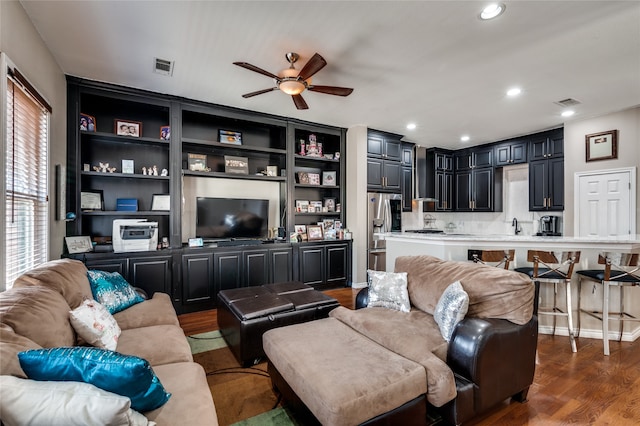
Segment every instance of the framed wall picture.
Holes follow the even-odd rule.
[[[114,119],[114,133],[121,136],[140,137],[142,134],[142,122],[124,120],[120,119]]]
[[[160,139],[163,140],[170,140],[170,136],[171,134],[169,125],[165,125],[167,126],[161,126],[160,129]]]
[[[80,114],[80,130],[82,131],[95,132],[96,130],[96,122],[95,117],[92,116],[87,114],[81,113]]]
[[[307,232],[308,240],[311,241],[315,241],[322,240],[324,239],[322,226],[314,225],[311,225],[307,226]]]
[[[93,251],[93,245],[90,236],[72,236],[70,237],[65,237],[65,243],[67,247],[68,253],[72,254],[79,253],[84,253]]]
[[[325,186],[336,186],[336,171],[324,171],[322,174],[322,185]]]
[[[152,196],[151,211],[170,211],[170,194],[155,194]]]
[[[601,160],[612,159],[617,159],[617,130],[611,130],[609,131],[586,135],[586,162]]]
[[[80,208],[84,211],[93,211],[95,210],[100,211],[104,210],[104,205],[103,190],[82,190],[81,193]]]

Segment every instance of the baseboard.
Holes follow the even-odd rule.
[[[602,329],[589,329],[581,328],[579,337],[602,340]],[[635,341],[640,335],[640,326],[634,330],[623,332],[621,341],[631,342]],[[538,330],[540,334],[546,334],[550,335],[554,334],[552,326],[539,326]],[[567,327],[558,326],[555,331],[555,335],[568,336]],[[610,329],[609,334],[609,340],[617,340],[619,336],[619,333]]]
[[[364,288],[368,286],[368,284],[367,282],[363,282],[359,283],[353,282],[352,284],[352,288],[357,289],[359,289]]]

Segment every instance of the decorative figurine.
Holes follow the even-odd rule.
[[[156,165],[154,165],[152,169],[153,169],[153,174],[154,176],[158,176],[158,170]]]
[[[116,168],[114,167],[107,167],[107,171],[110,173],[114,173],[116,170]]]
[[[165,168],[163,168],[161,172],[161,176],[168,176],[168,170]]]
[[[147,175],[147,168],[143,166],[142,169],[142,173],[143,175]]]
[[[304,139],[300,139],[300,150],[299,155],[304,156],[306,155],[305,146],[305,141]]]

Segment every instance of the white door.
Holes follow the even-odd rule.
[[[576,222],[577,236],[584,237],[603,237],[628,235],[635,232],[635,169],[618,169],[580,173],[576,174]]]

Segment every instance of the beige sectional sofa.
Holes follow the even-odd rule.
[[[155,293],[151,299],[141,302],[113,315],[122,331],[118,341],[116,351],[125,355],[134,355],[147,360],[167,392],[172,394],[168,402],[159,408],[142,414],[158,425],[218,425],[215,408],[203,368],[193,360],[189,345],[180,326],[169,296],[162,293]],[[12,289],[0,293],[0,374],[26,378],[17,356],[19,352],[32,349],[75,346],[81,344],[69,320],[69,312],[79,306],[83,299],[93,299],[85,265],[80,261],[64,259],[49,262],[26,273],[17,279]]]

